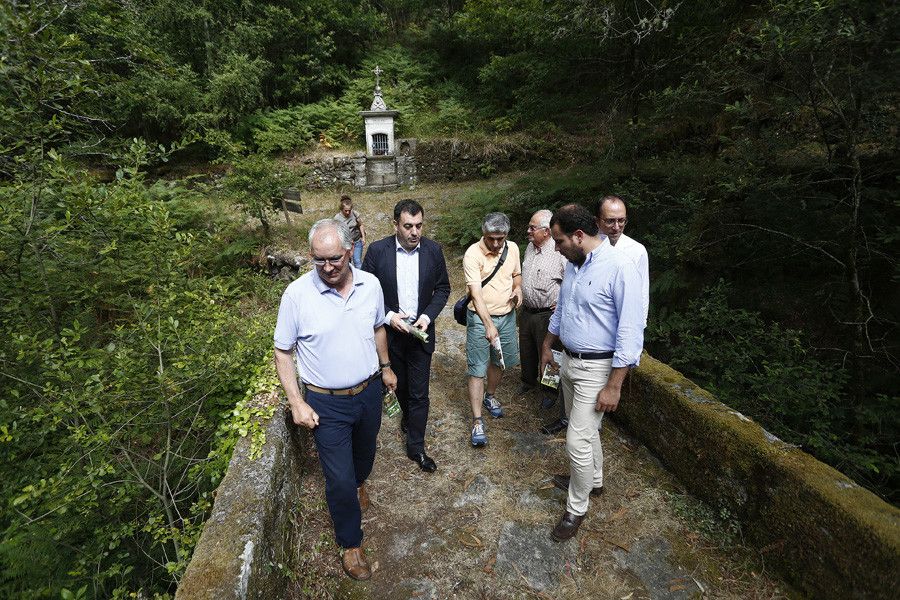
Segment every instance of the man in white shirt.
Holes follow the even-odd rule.
[[[619,197],[612,195],[607,195],[599,201],[596,220],[602,235],[607,237],[612,245],[627,255],[634,263],[641,277],[642,282],[641,293],[645,328],[646,326],[649,307],[649,267],[648,254],[644,246],[632,238],[624,234],[624,230],[627,223],[627,209],[623,200]]]

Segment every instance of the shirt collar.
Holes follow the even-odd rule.
[[[486,245],[484,241],[484,236],[478,241],[478,246],[482,253],[487,256],[499,256],[503,250],[502,246],[500,250],[496,255],[491,253]],[[508,238],[504,243],[504,247],[507,242],[508,244]]]
[[[313,268],[314,272],[313,281],[313,285],[320,294],[324,294],[330,290],[337,292],[335,289],[327,285],[321,278],[318,271],[314,266]],[[353,287],[363,285],[364,281],[358,275],[358,271],[351,262],[350,267],[353,278]]]
[[[547,251],[555,251],[555,243],[552,237],[548,236],[548,237],[543,244],[534,246],[536,251],[543,253]]]
[[[400,243],[395,233],[394,239],[395,237],[395,243],[396,249],[405,253],[411,255],[418,252],[420,248],[421,244],[421,240],[413,250],[407,251]]]
[[[600,244],[593,250],[588,254],[582,267],[586,265],[592,261],[599,253],[607,249],[612,247],[608,241],[605,237]]]

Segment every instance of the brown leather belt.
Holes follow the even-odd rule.
[[[324,388],[303,382],[304,387],[309,390],[320,394],[337,395],[343,396],[346,395],[351,396],[356,395],[365,390],[372,381],[381,375],[381,371],[377,371],[367,379],[359,384],[350,388],[340,389],[330,389]]]

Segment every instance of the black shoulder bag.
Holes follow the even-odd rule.
[[[468,293],[454,304],[453,311],[454,317],[457,323],[463,325],[467,325],[467,306],[471,299]],[[486,286],[504,263],[508,253],[508,242],[504,244],[504,248],[499,260],[492,273],[481,282],[482,287]]]

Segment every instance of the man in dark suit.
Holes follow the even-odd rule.
[[[435,320],[447,302],[450,292],[449,278],[443,253],[439,244],[423,237],[424,209],[415,200],[402,200],[394,207],[394,220],[395,234],[371,244],[361,267],[378,278],[383,288],[386,315],[385,321],[391,365],[398,379],[396,392],[403,413],[401,428],[406,434],[406,455],[426,472],[434,472],[437,464],[425,453],[424,438],[429,408],[429,379],[432,355],[435,347]],[[425,342],[410,333],[410,327],[425,332],[428,336]]]

